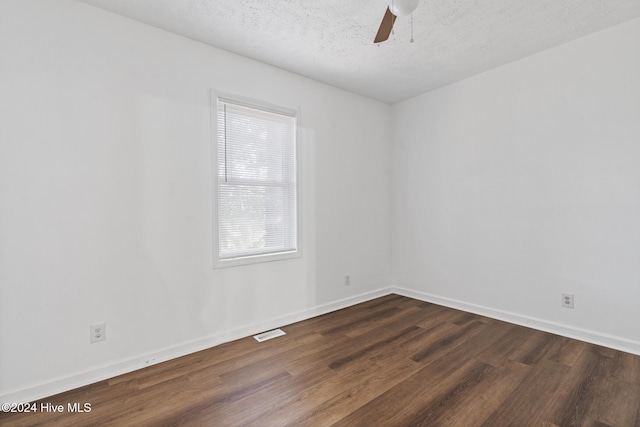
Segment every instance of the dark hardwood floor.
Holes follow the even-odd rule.
[[[391,295],[282,328],[288,335],[260,343],[249,337],[42,400],[36,404],[64,405],[64,413],[0,414],[0,426],[164,426],[177,425],[210,426],[478,426],[640,426],[640,356],[630,354],[395,295]],[[91,412],[69,413],[68,403],[91,403]]]

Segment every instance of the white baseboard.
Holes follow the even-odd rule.
[[[146,354],[138,356],[59,379],[5,394],[0,396],[0,403],[10,402],[31,402],[80,387],[104,380],[162,362],[203,350],[228,342],[280,327],[338,310],[392,293],[392,288],[384,288],[379,290],[361,294],[285,315],[258,323],[234,329],[226,332],[187,342]]]
[[[640,342],[571,326],[500,310],[443,297],[399,287],[392,287],[391,291],[396,294],[476,314],[543,331],[614,349],[633,354],[640,355]]]

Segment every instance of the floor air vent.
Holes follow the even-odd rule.
[[[269,331],[253,336],[259,342],[261,342],[284,335],[285,335],[285,332],[280,329],[277,329]]]

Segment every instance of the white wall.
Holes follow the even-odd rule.
[[[640,20],[637,19],[398,104],[392,108],[394,130],[392,147],[392,266],[397,285],[408,290],[410,295],[622,348],[640,354],[640,144]],[[575,293],[575,309],[560,308],[561,292]]]
[[[193,350],[377,295],[389,284],[390,250],[389,106],[69,0],[0,0],[0,291],[0,401],[32,399],[141,366],[150,358],[160,359]],[[220,270],[212,270],[211,146],[209,98],[210,88],[302,110],[302,220],[303,258]],[[98,321],[107,321],[107,341],[89,345],[89,324]],[[343,274],[352,274],[352,286],[344,287]]]

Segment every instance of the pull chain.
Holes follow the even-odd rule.
[[[413,25],[413,12],[412,12],[410,17],[411,29],[411,37],[410,42],[413,43],[414,43]]]
[[[391,34],[394,35],[395,35],[395,27],[392,22],[392,27]],[[391,9],[395,11],[394,2],[394,0],[392,0],[391,3]]]

